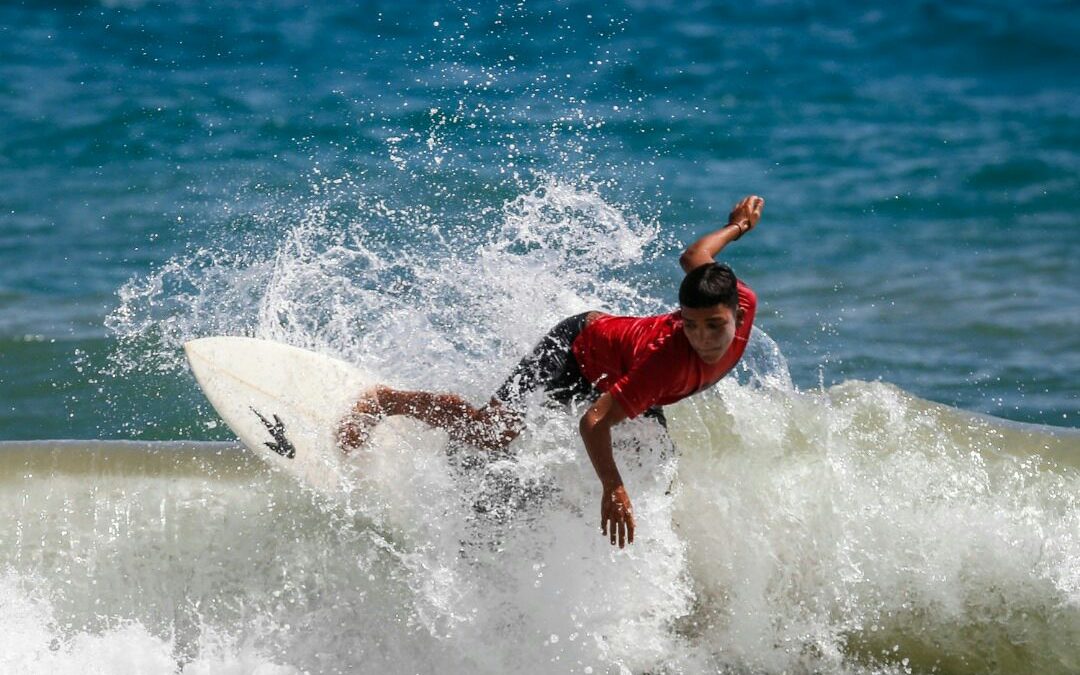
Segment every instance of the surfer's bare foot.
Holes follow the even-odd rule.
[[[374,428],[385,414],[379,402],[379,394],[383,387],[375,387],[362,395],[346,416],[342,419],[337,431],[337,437],[340,448],[346,453],[366,445]]]

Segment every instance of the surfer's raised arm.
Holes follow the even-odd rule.
[[[688,247],[680,257],[680,264],[684,272],[688,273],[701,265],[714,262],[715,256],[727,245],[755,227],[760,218],[765,199],[754,195],[750,195],[742,199],[730,213],[727,225],[700,238]]]

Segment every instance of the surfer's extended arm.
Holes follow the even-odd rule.
[[[633,541],[635,526],[631,503],[614,460],[611,442],[611,427],[627,418],[626,413],[615,399],[606,392],[589,408],[580,421],[580,432],[590,458],[603,487],[601,510],[601,527],[604,534],[609,537],[612,545],[618,544],[621,548]]]
[[[764,203],[764,199],[753,194],[741,200],[730,213],[727,225],[702,237],[689,246],[680,257],[680,265],[686,274],[703,264],[712,263],[716,255],[728,244],[755,227],[760,218]]]

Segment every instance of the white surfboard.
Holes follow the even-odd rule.
[[[245,445],[268,461],[321,492],[331,493],[341,488],[344,458],[336,439],[336,427],[357,397],[376,382],[371,376],[346,362],[282,343],[243,337],[208,337],[187,342],[184,347],[192,371],[209,401],[227,424]]]

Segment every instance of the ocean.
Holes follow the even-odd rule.
[[[1080,671],[1080,116],[1080,9],[1073,2],[737,3],[683,2],[331,3],[91,0],[0,4],[0,486],[0,672],[201,673],[507,672],[670,673],[1071,673]],[[306,491],[243,450],[203,397],[183,360],[182,342],[211,334],[275,339],[352,361],[398,385],[459,392],[481,403],[543,332],[566,315],[591,309],[637,315],[675,306],[679,253],[749,193],[766,198],[762,223],[721,255],[759,296],[755,335],[742,366],[713,391],[670,408],[672,448],[626,450],[628,487],[642,518],[640,541],[623,553],[608,550],[592,522],[599,491],[570,416],[540,407],[511,459],[468,472],[442,451],[445,440],[422,430],[371,463],[369,481],[336,499]]]

